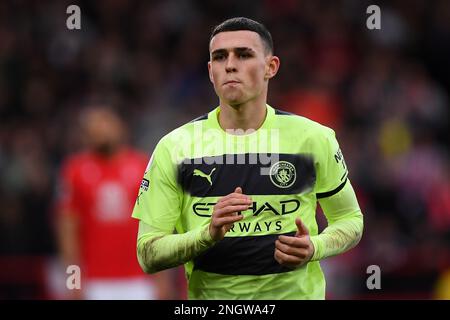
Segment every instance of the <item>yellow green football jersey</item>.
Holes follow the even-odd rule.
[[[312,236],[317,235],[318,229],[315,217],[317,198],[332,196],[343,188],[347,182],[348,171],[333,130],[303,117],[277,110],[268,105],[264,124],[258,130],[250,132],[227,132],[220,127],[218,120],[220,107],[174,130],[162,138],[155,149],[144,176],[133,213],[134,217],[157,229],[171,234],[175,228],[179,234],[209,225],[215,203],[222,197],[241,187],[244,194],[251,196],[253,203],[248,210],[240,212],[245,218],[236,223],[224,238],[192,260],[185,264],[190,299],[325,299],[325,279],[318,261],[312,261],[295,270],[280,265],[274,258],[275,241],[279,235],[294,235],[297,229],[294,218],[300,217]]]

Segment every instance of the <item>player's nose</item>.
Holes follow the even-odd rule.
[[[227,73],[234,72],[238,71],[237,70],[237,67],[235,58],[231,55],[227,58],[227,60],[225,65],[225,69]]]

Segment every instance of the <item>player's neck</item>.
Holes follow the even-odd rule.
[[[240,129],[244,131],[251,129],[256,130],[260,128],[264,122],[266,115],[267,109],[266,105],[265,100],[261,102],[259,101],[252,101],[239,105],[235,106],[231,106],[225,103],[221,102],[220,107],[220,111],[218,119],[220,126],[225,130],[231,130]]]

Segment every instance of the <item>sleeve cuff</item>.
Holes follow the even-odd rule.
[[[311,236],[310,239],[314,247],[314,253],[310,261],[317,261],[321,260],[322,242],[320,238],[320,235],[315,235],[317,236]]]
[[[209,246],[213,245],[216,241],[213,240],[209,231],[209,224],[206,225],[206,226],[201,229],[200,236],[200,241],[204,244],[209,247]]]

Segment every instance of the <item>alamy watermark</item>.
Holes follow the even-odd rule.
[[[66,13],[70,15],[66,18],[66,27],[70,30],[75,30],[73,29],[80,30],[81,28],[81,8],[77,5],[69,5],[66,10]],[[369,5],[366,9],[366,13],[371,15],[366,19],[366,27],[370,30],[376,30],[374,29],[381,30],[381,8],[377,5]]]
[[[66,13],[70,15],[66,18],[66,25],[69,30],[73,30],[75,29],[80,30],[81,28],[81,11],[79,6],[75,5],[69,5],[66,10]]]
[[[381,270],[379,266],[377,265],[371,265],[367,267],[366,272],[366,273],[371,275],[366,279],[366,285],[369,290],[380,289],[381,289]]]
[[[74,289],[80,290],[81,288],[81,270],[79,266],[77,265],[69,265],[66,270],[66,273],[69,275],[66,280],[66,285],[67,289],[72,290],[76,290]]]
[[[373,30],[375,29],[380,30],[381,28],[381,10],[379,6],[377,5],[371,5],[367,7],[366,12],[366,13],[371,15],[366,19],[366,25],[369,30]]]
[[[257,130],[230,129],[226,130],[212,128],[204,130],[202,122],[195,122],[193,130],[188,130],[180,128],[173,133],[170,138],[174,144],[174,148],[170,150],[172,161],[177,164],[181,163],[188,164],[261,164],[260,175],[270,175],[270,166],[279,161],[280,147],[280,133],[278,129],[266,129],[262,128]]]

